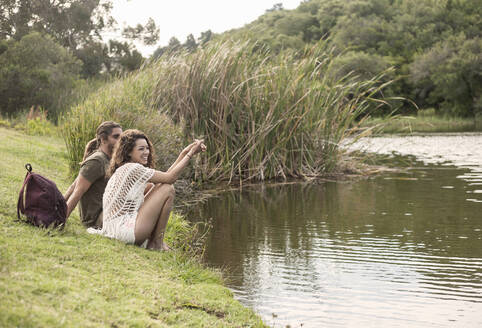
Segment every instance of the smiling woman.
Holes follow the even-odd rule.
[[[99,233],[108,237],[117,239],[127,243],[145,246],[150,249],[166,251],[170,249],[164,241],[164,234],[172,207],[175,194],[173,184],[193,156],[206,149],[202,140],[196,140],[183,150],[167,172],[158,171],[154,170],[153,146],[148,137],[142,132],[138,130],[127,130],[121,134],[119,141],[115,147],[108,173],[111,177],[106,187],[103,198],[104,220],[102,230],[88,229],[92,233]]]
[[[147,139],[137,139],[133,149],[130,155],[132,161],[135,162],[145,165],[148,163],[148,159],[150,154],[150,148],[146,140]]]

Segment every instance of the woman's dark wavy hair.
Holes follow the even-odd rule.
[[[148,145],[150,151],[148,157],[147,163],[145,166],[150,168],[154,168],[154,148],[151,142],[145,134],[141,131],[134,129],[130,129],[123,132],[120,137],[114,148],[112,157],[108,171],[108,176],[112,176],[117,169],[121,166],[131,161],[130,154],[134,148],[135,144],[138,139],[145,139]]]
[[[83,157],[83,161],[100,147],[101,144],[101,140],[106,140],[112,132],[114,128],[121,128],[120,124],[113,121],[105,121],[98,126],[96,130],[96,137],[88,142],[85,148]]]

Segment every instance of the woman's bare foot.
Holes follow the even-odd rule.
[[[150,250],[161,250],[162,246],[163,245],[160,245],[156,242],[153,240],[151,242],[151,239],[148,243],[146,248]]]
[[[164,241],[162,244],[162,251],[171,251],[171,249]]]
[[[156,242],[152,242],[147,245],[147,249],[161,251],[171,251],[171,248],[164,242],[162,242],[162,245],[158,245],[160,244]]]

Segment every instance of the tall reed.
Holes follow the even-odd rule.
[[[301,55],[290,52],[272,56],[269,51],[256,43],[247,41],[214,43],[190,55],[162,58],[154,65],[160,77],[155,88],[155,106],[169,113],[175,119],[182,119],[185,124],[185,134],[204,138],[210,154],[202,158],[198,170],[198,177],[208,180],[259,180],[294,177],[316,176],[335,169],[340,154],[339,143],[354,131],[354,127],[358,124],[356,120],[367,108],[381,88],[381,75],[369,81],[358,82],[348,76],[335,81],[330,78],[329,70],[336,54],[323,43],[308,49]]]
[[[203,138],[209,150],[205,156],[200,156],[195,166],[195,178],[199,181],[237,181],[298,178],[319,175],[336,170],[342,151],[339,145],[356,130],[360,117],[372,102],[384,102],[374,98],[383,87],[381,75],[367,81],[358,81],[349,75],[335,81],[330,73],[336,54],[323,42],[301,53],[287,52],[273,56],[269,50],[255,42],[222,41],[217,43],[213,42],[191,54],[167,55],[123,79],[113,82],[90,97],[82,104],[73,108],[64,120],[64,129],[72,167],[77,165],[82,148],[93,135],[95,128],[103,119],[119,120],[126,128],[131,126],[145,130],[151,136],[155,135],[154,127],[169,120],[166,115],[183,128],[184,139]],[[156,146],[160,150],[171,149],[164,146],[170,139],[169,135],[179,136],[177,128],[170,123],[165,123],[169,131]]]

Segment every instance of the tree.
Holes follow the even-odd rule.
[[[62,110],[64,105],[69,103],[69,93],[77,78],[82,65],[69,51],[58,44],[49,36],[34,32],[23,37],[17,42],[13,40],[1,41],[6,50],[0,55],[0,111],[4,114],[10,115],[20,110],[26,109],[32,106],[40,106],[48,110],[49,114],[53,117]]]
[[[203,45],[210,41],[213,37],[213,34],[211,30],[207,30],[207,31],[201,33],[200,37],[198,39],[198,44],[202,46]]]
[[[176,51],[180,50],[181,46],[181,44],[179,40],[175,37],[171,37],[168,44],[168,51],[172,53],[172,52],[176,52]]]
[[[330,69],[330,74],[337,80],[342,78],[350,74],[359,81],[368,80],[384,71],[390,67],[389,63],[381,56],[374,54],[369,54],[357,51],[349,51],[335,58],[333,65]]]
[[[416,87],[415,94],[418,100],[436,108],[436,109],[445,113],[464,116],[473,116],[482,114],[482,104],[481,100],[482,90],[482,38],[467,39],[463,33],[438,43],[433,47],[415,58],[414,62],[410,66],[411,80]]]
[[[109,59],[106,66],[108,72],[118,74],[132,71],[140,68],[144,60],[141,54],[130,44],[126,42],[122,42],[114,40],[109,40]]]
[[[93,41],[86,44],[75,52],[76,57],[80,59],[83,63],[82,67],[81,76],[84,78],[93,77],[97,77],[104,71],[108,71],[107,67],[110,65],[111,58],[109,52],[109,47],[101,42],[97,42]]]
[[[155,60],[162,56],[166,51],[167,49],[167,47],[158,47],[153,53],[150,59]]]
[[[155,60],[156,59],[160,57],[165,53],[169,54],[173,54],[181,50],[182,46],[179,40],[175,37],[171,37],[167,46],[162,47],[158,47],[154,52],[151,58]]]
[[[276,21],[275,26],[276,29],[279,34],[283,34],[289,36],[300,35],[304,42],[309,42],[313,40],[318,40],[321,36],[319,29],[318,23],[316,17],[307,12],[295,12],[290,14],[283,17]]]
[[[131,70],[142,61],[139,57],[139,53],[131,42],[127,48],[123,41],[121,46],[116,40],[112,46],[102,45],[102,31],[115,28],[116,22],[110,14],[113,0],[3,0],[0,3],[0,40],[13,39],[18,41],[25,35],[34,31],[50,35],[57,43],[70,50],[84,63],[83,76],[88,77],[99,75],[103,70],[114,62],[118,65],[128,65],[121,70]],[[129,41],[139,40],[146,45],[153,45],[159,40],[159,29],[151,17],[144,26],[140,24],[134,27],[129,26],[123,29],[122,34]],[[115,54],[116,58],[108,58],[109,54]],[[106,51],[111,47],[115,47],[114,51]],[[120,53],[124,54],[125,58],[120,58]]]
[[[72,50],[74,50],[88,40],[94,35],[100,38],[100,34],[102,30],[113,25],[115,21],[109,14],[113,3],[109,0],[60,0],[56,1],[44,0],[3,0],[0,4],[0,13],[2,13],[2,17],[0,25],[0,38],[5,39],[12,38],[19,41],[25,35],[33,31],[49,34],[59,44]]]
[[[284,10],[283,5],[282,3],[275,3],[272,8],[266,10],[266,12],[269,12],[280,11]]]
[[[311,14],[312,15],[316,15],[319,10],[322,3],[319,1],[302,1],[296,11],[302,12],[306,12]]]
[[[191,34],[189,34],[186,39],[185,43],[182,45],[184,49],[186,49],[188,52],[192,52],[196,50],[198,45],[197,44],[195,40],[193,35]]]
[[[159,29],[152,18],[149,18],[145,26],[139,24],[135,27],[127,27],[123,30],[122,35],[126,38],[132,40],[140,40],[146,45],[154,45],[159,39],[160,30]]]
[[[332,30],[336,25],[339,18],[345,14],[344,3],[337,0],[326,0],[320,3],[320,7],[317,13],[317,18],[321,35],[326,37],[330,36]]]
[[[289,36],[282,34],[278,34],[274,40],[265,40],[264,43],[266,43],[270,42],[270,47],[274,50],[278,52],[282,50],[283,49],[299,49],[303,47],[304,43],[301,37],[297,36]]]
[[[364,52],[373,53],[377,52],[380,45],[384,40],[386,43],[387,29],[389,25],[386,21],[373,17],[356,17],[344,16],[339,19],[335,28],[334,29],[333,42],[341,49],[348,47],[352,47]]]

